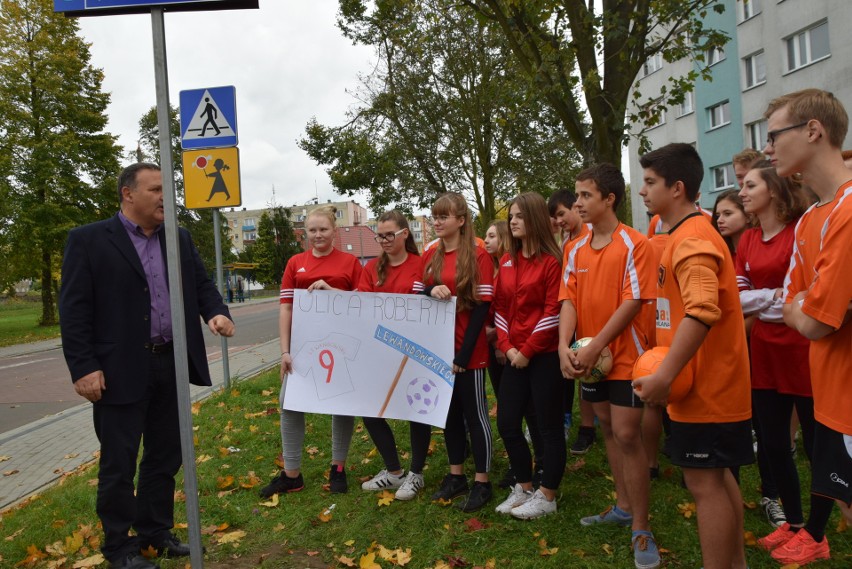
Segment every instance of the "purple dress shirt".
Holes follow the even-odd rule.
[[[163,225],[159,226],[151,236],[147,237],[141,227],[131,221],[119,211],[118,215],[128,234],[140,259],[148,285],[151,302],[150,322],[151,326],[151,342],[158,344],[173,341],[169,292],[166,274],[165,260],[161,249],[159,237],[163,230]]]

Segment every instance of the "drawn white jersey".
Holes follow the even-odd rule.
[[[360,347],[360,340],[353,337],[338,333],[331,333],[322,340],[307,342],[303,345],[293,359],[294,372],[299,375],[313,378],[318,400],[323,400],[335,397],[355,390],[348,368],[346,360],[354,360]]]

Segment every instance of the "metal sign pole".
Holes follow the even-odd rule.
[[[151,9],[157,109],[163,180],[167,261],[173,336],[181,446],[184,472],[184,489],[186,497],[186,509],[189,537],[191,568],[203,569],[203,562],[200,527],[200,519],[192,426],[185,316],[180,268],[174,171],[170,133],[168,79],[163,9],[156,7]]]
[[[217,284],[219,291],[223,298],[227,298],[225,294],[223,272],[220,227],[220,223],[219,208],[213,208],[214,248],[215,246]],[[220,336],[221,340],[222,358],[224,381],[224,389],[230,389],[230,376],[229,365],[228,342],[226,336]]]

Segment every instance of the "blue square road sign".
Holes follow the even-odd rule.
[[[184,150],[237,146],[238,141],[235,86],[223,86],[181,91],[179,96],[180,106],[181,145]]]

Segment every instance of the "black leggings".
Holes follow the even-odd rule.
[[[536,418],[544,445],[544,457],[542,486],[552,490],[558,489],[565,469],[567,454],[564,437],[563,379],[560,372],[558,353],[550,352],[533,357],[526,368],[518,369],[506,364],[501,382],[498,403],[498,428],[505,445],[513,472],[519,482],[528,482],[532,480],[531,458],[530,451],[521,429],[521,420],[531,401],[536,411]]]
[[[535,415],[535,408],[531,399],[524,416],[528,429],[533,448],[535,462],[539,467],[543,465],[544,447],[544,443],[538,428],[538,424]],[[506,365],[497,363],[494,346],[489,345],[490,357],[488,371],[494,394],[498,399],[498,410],[499,408],[499,398],[501,379]],[[570,385],[573,387],[573,380]]]
[[[810,461],[813,445],[814,421],[813,398],[783,394],[771,389],[753,389],[752,394],[752,404],[755,424],[759,426],[760,437],[759,442],[764,451],[783,506],[788,523],[801,525],[804,521],[799,477],[791,451],[790,426],[793,408],[797,411],[803,434],[803,448]]]
[[[386,469],[390,472],[402,470],[393,431],[385,418],[364,417],[363,421],[372,439],[384,461]],[[411,460],[409,470],[416,473],[422,473],[425,463],[431,436],[431,425],[410,421]]]
[[[485,369],[472,369],[456,374],[455,381],[444,433],[449,463],[453,465],[464,464],[466,441],[465,423],[469,429],[471,440],[471,448],[477,473],[485,473],[489,472],[492,453],[492,436],[485,391]]]

